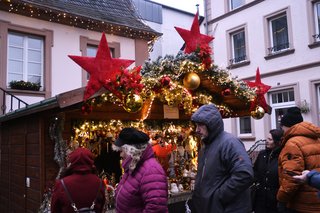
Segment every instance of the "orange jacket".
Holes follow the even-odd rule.
[[[307,213],[320,212],[320,200],[317,196],[317,192],[316,189],[311,187],[306,184],[301,184],[295,181],[288,172],[295,172],[299,174],[304,170],[320,169],[320,128],[308,122],[302,122],[293,126],[285,133],[284,138],[281,144],[283,148],[279,156],[278,165],[279,163],[279,179],[280,187],[277,196],[278,201],[287,203],[288,208],[301,212]]]

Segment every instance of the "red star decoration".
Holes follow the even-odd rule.
[[[266,111],[264,112],[268,112],[268,106],[265,99],[264,94],[267,93],[271,86],[263,84],[261,81],[259,66],[256,71],[256,75],[255,82],[246,81],[247,85],[252,88],[256,88],[256,92],[257,96],[255,100],[251,102],[251,106],[250,109],[251,111],[254,110],[257,105],[259,105]]]
[[[194,52],[197,48],[201,46],[206,47],[204,46],[209,46],[209,44],[214,38],[215,37],[204,35],[205,34],[200,34],[200,32],[198,20],[198,12],[197,12],[194,18],[190,31],[188,30],[177,27],[175,27],[175,28],[186,43],[186,46],[184,51],[188,54]]]
[[[70,55],[68,56],[90,74],[90,78],[87,84],[84,95],[84,101],[91,97],[94,93],[98,91],[103,87],[111,91],[108,83],[112,82],[116,80],[117,75],[121,73],[121,69],[124,69],[131,65],[135,60],[126,60],[122,59],[112,58],[110,52],[105,34],[103,33],[99,44],[97,52],[96,57],[74,56]]]

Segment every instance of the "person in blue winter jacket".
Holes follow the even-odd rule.
[[[251,212],[250,187],[252,185],[254,177],[252,163],[241,140],[231,134],[224,131],[224,124],[220,113],[214,104],[202,105],[192,116],[191,119],[196,125],[196,133],[200,137],[202,142],[198,157],[198,165],[197,174],[195,182],[195,187],[192,197],[191,213],[247,213]]]

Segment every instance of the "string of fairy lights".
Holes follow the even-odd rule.
[[[100,137],[102,139],[108,137],[116,138],[121,129],[125,127],[134,127],[142,130],[148,134],[151,138],[157,135],[162,135],[166,140],[170,144],[179,144],[178,140],[183,134],[183,138],[188,140],[192,149],[197,149],[196,143],[197,139],[193,136],[194,126],[190,121],[185,121],[173,120],[164,122],[162,121],[124,121],[118,120],[100,121],[91,120],[89,121],[73,121],[73,133],[71,138],[70,145],[72,147],[82,146],[87,147],[91,144],[99,141]]]
[[[140,111],[144,103],[148,103],[148,110],[145,111],[141,119],[142,121],[148,118],[154,100],[157,99],[163,103],[172,107],[177,107],[182,110],[187,114],[192,114],[200,105],[213,103],[217,106],[224,117],[233,117],[237,115],[230,106],[223,101],[223,97],[231,94],[248,104],[256,97],[255,90],[247,86],[245,82],[237,80],[231,76],[230,72],[213,65],[209,68],[205,68],[203,64],[198,59],[196,53],[187,54],[180,52],[177,57],[169,56],[164,57],[152,62],[147,62],[142,66],[141,71],[142,78],[139,83],[143,85],[143,89],[134,95],[140,97],[135,100],[128,96],[130,92],[123,90],[125,86],[117,87],[122,89],[118,91],[122,93],[123,100],[109,91],[99,97],[94,98],[90,100],[92,105],[101,105],[105,102],[109,102],[123,107],[129,112],[134,112]],[[185,81],[185,78],[192,73],[192,77],[200,75],[205,79],[211,82],[213,86],[221,88],[228,88],[220,94],[214,94],[210,93],[204,88],[198,87],[201,83],[201,78],[191,79],[191,82]],[[130,105],[126,106],[125,98],[129,98]],[[197,87],[191,89],[190,84],[197,83]],[[118,79],[118,85],[121,80],[120,75]]]
[[[50,9],[43,6],[32,3],[28,3],[21,1],[0,0],[0,2],[6,3],[1,5],[1,9],[9,12],[23,15],[48,21],[86,29],[87,30],[99,31],[99,32],[103,31],[109,34],[120,35],[127,37],[143,39],[148,41],[149,47],[153,45],[156,40],[158,36],[154,32],[150,32],[146,30],[135,29],[131,27],[112,23],[101,20],[91,18],[64,12],[62,12],[57,9]]]

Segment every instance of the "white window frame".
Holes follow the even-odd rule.
[[[87,46],[87,50],[86,54],[87,52],[86,56],[91,57],[95,57],[98,49],[98,46],[89,44]],[[90,75],[87,71],[86,76],[87,74],[87,79],[85,80],[89,81]],[[92,53],[95,48],[95,54],[92,54],[91,56],[89,49],[93,50],[92,51]]]
[[[245,0],[239,0],[239,1],[243,1],[241,2],[240,2],[239,6],[235,7],[233,7],[233,4],[234,0],[229,0],[229,10],[231,11],[236,9],[244,5],[245,4]],[[238,1],[238,0],[235,0],[237,1]]]
[[[246,45],[246,32],[244,28],[242,29],[241,29],[237,31],[230,33],[231,47],[231,53],[232,57],[230,62],[230,64],[236,64],[246,61],[247,56],[246,54],[247,50]],[[244,52],[245,50],[244,59],[242,60],[238,61],[234,60],[236,59],[235,51],[234,36],[242,32],[243,32],[244,36]],[[240,58],[239,56],[238,58]]]
[[[248,117],[249,117],[250,121],[250,126],[251,132],[249,133],[242,133],[240,132],[241,128],[241,121],[240,123],[241,116],[240,118],[236,118],[237,126],[237,133],[238,137],[249,137],[253,136],[253,124],[252,120],[250,116],[245,116]]]
[[[23,62],[22,71],[23,78],[19,80],[22,80],[26,82],[27,82],[29,74],[28,65],[30,63],[41,63],[40,66],[40,75],[34,75],[40,77],[40,82],[31,82],[34,83],[40,83],[41,87],[40,90],[42,91],[44,87],[44,59],[44,38],[40,36],[35,36],[27,33],[13,32],[8,32],[8,44],[7,49],[8,47],[7,62],[8,66],[7,67],[7,76],[8,76],[9,76],[9,62],[10,60],[14,61],[18,61],[18,59],[13,58],[9,58],[10,56],[10,47],[19,48],[23,49],[23,56],[22,60],[19,60]],[[36,49],[33,50],[37,51],[40,51],[40,56],[41,60],[39,62],[28,60],[28,50],[32,50],[28,45],[28,39],[30,38],[34,38],[39,39],[40,42],[41,40],[41,46],[40,50]],[[9,39],[11,35],[15,35],[20,36],[23,38],[23,45],[22,47],[18,46],[11,46],[9,42]],[[7,80],[7,86],[9,86],[10,81],[8,77],[7,77],[6,82]]]
[[[269,19],[268,23],[269,27],[270,44],[270,48],[272,48],[270,52],[271,53],[276,53],[288,50],[289,48],[290,50],[290,42],[289,29],[288,18],[287,13],[281,13],[283,14],[279,14]],[[273,33],[274,33],[272,25],[272,22],[278,19],[283,18],[281,17],[286,17],[287,23],[287,32],[288,46],[289,47],[278,50],[274,50],[274,38]]]
[[[283,92],[291,91],[295,92],[294,88],[285,88],[287,89],[283,89],[275,90],[273,91],[268,94],[269,96],[269,101],[271,108],[272,106],[271,121],[271,129],[275,129],[277,128],[277,124],[278,120],[276,117],[276,110],[296,106],[296,100],[286,102],[278,103],[273,103],[272,98],[272,94]],[[296,99],[295,97],[294,95],[294,99]]]
[[[315,27],[315,35],[313,35],[314,37],[315,42],[320,42],[320,20],[318,20],[318,16],[320,16],[320,10],[318,15],[317,7],[319,7],[320,9],[320,1],[318,1],[314,3],[313,6],[314,21]]]

